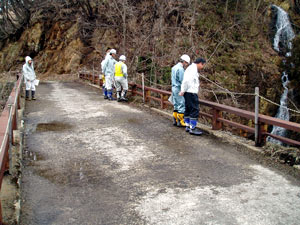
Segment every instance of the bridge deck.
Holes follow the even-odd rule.
[[[20,224],[81,224],[252,224],[298,224],[300,208],[300,184],[293,177],[283,177],[282,173],[274,169],[266,168],[247,156],[235,146],[227,144],[207,135],[199,137],[190,136],[181,129],[172,126],[171,121],[150,112],[140,110],[121,103],[105,101],[96,89],[77,83],[46,83],[39,86],[37,92],[38,101],[26,103],[26,144],[23,174],[23,210]]]

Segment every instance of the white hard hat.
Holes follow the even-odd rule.
[[[117,53],[115,49],[111,49],[110,52],[112,54],[116,54]]]
[[[190,57],[187,55],[185,54],[181,56],[180,59],[188,63],[189,65],[190,63]]]
[[[126,61],[126,56],[125,55],[121,55],[119,58],[119,60]]]

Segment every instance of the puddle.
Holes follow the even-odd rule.
[[[105,171],[96,169],[94,165],[89,163],[88,161],[77,162],[73,162],[69,161],[63,166],[58,169],[50,168],[38,168],[34,171],[38,176],[42,177],[53,183],[61,185],[68,185],[74,187],[82,187],[88,185],[96,185],[96,186],[100,185],[104,187],[112,185],[112,178],[106,175]]]
[[[70,130],[73,126],[69,124],[55,121],[48,123],[39,123],[36,128],[36,131],[39,132],[56,131],[61,131]]]

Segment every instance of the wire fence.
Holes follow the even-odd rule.
[[[224,88],[216,83],[212,81],[204,76],[200,74],[200,77],[204,78],[207,81],[211,83],[224,90],[226,91],[217,91],[217,93],[229,94],[233,96],[238,95],[243,96],[241,95],[248,96],[255,96],[258,94],[253,93],[249,93],[235,92],[229,91],[228,89]],[[267,101],[268,102],[279,107],[281,107],[291,112],[293,112],[299,114],[300,114],[300,112],[299,110],[295,110],[279,104],[261,95],[258,95],[261,100]],[[201,90],[205,90],[209,92],[216,93],[216,91],[207,89],[203,89]]]

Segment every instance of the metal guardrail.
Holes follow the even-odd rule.
[[[255,134],[255,128],[236,122],[226,119],[222,117],[222,113],[225,112],[250,120],[254,121],[255,117],[255,113],[250,111],[244,110],[229,106],[217,103],[199,99],[200,105],[202,105],[211,108],[210,113],[200,112],[200,116],[208,118],[211,120],[213,130],[221,130],[224,124],[228,125],[232,127],[237,128],[252,134]],[[265,145],[267,136],[270,136],[292,146],[300,146],[300,142],[292,139],[271,134],[266,129],[267,125],[273,125],[285,128],[285,129],[293,131],[300,133],[300,124],[260,114],[258,116],[258,138],[255,144],[259,146]],[[160,107],[163,109],[169,106],[173,105],[167,100],[171,94],[171,92],[150,87],[144,87],[144,94],[142,85],[137,84],[130,82],[129,85],[131,88],[131,92],[133,96],[135,95],[144,96],[146,103],[152,100],[160,103]],[[79,78],[81,79],[88,80],[102,87],[102,82],[98,75],[92,75],[88,73],[79,73]],[[151,93],[156,93],[159,97],[151,95]]]
[[[5,171],[10,170],[11,168],[11,147],[13,143],[13,130],[17,130],[17,121],[18,109],[20,109],[20,95],[23,78],[23,75],[21,75],[15,85],[1,114],[0,119],[0,176],[0,190],[1,190],[3,178]],[[0,224],[3,224],[2,217],[2,213],[1,200],[0,202]]]

